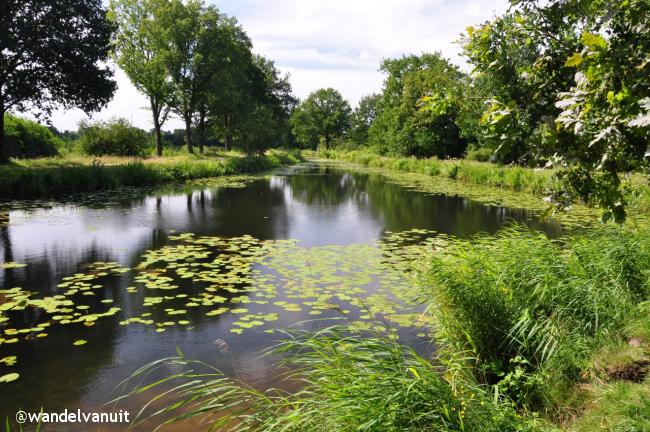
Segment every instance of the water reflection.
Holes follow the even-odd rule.
[[[52,295],[62,291],[57,286],[63,277],[82,271],[88,263],[114,261],[128,267],[136,266],[144,252],[168,244],[170,234],[188,232],[203,235],[231,237],[248,234],[260,239],[297,239],[302,247],[367,243],[381,238],[385,232],[422,228],[466,238],[480,232],[494,233],[511,221],[520,221],[555,236],[560,232],[557,224],[539,222],[529,210],[484,206],[458,196],[432,195],[408,190],[389,182],[381,175],[338,170],[317,166],[251,182],[242,188],[198,188],[188,191],[113,196],[105,205],[77,205],[70,203],[32,210],[10,209],[4,219],[12,222],[0,224],[0,252],[3,262],[15,261],[27,264],[25,268],[0,270],[0,285],[3,289],[17,287]],[[12,415],[18,407],[37,410],[42,406],[50,410],[97,407],[110,398],[116,384],[143,363],[173,354],[175,346],[181,347],[188,356],[213,363],[227,372],[232,372],[233,362],[213,347],[212,342],[224,336],[235,318],[229,314],[210,318],[197,311],[190,311],[184,318],[191,322],[191,328],[171,328],[160,335],[145,327],[119,325],[120,316],[98,322],[91,330],[80,326],[57,326],[44,340],[0,346],[0,356],[16,355],[21,379],[4,387],[0,393],[0,416]],[[269,344],[269,335],[252,333],[238,338],[228,337],[231,352],[243,377],[262,387],[272,384],[273,358],[258,358],[257,352]],[[120,276],[106,283],[91,302],[98,306],[103,299],[113,299],[126,316],[137,315],[143,304],[143,292],[128,293],[126,287],[133,283],[129,276]],[[21,327],[38,324],[42,318],[37,311],[30,311],[12,317],[12,324]],[[73,348],[71,341],[82,338],[89,341],[85,348]],[[182,286],[182,292],[192,293],[195,288],[191,280]],[[281,318],[277,327],[293,324],[292,320]],[[310,318],[305,312],[298,320]]]

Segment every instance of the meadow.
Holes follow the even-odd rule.
[[[75,155],[24,160],[15,160],[9,164],[0,166],[0,199],[26,199],[43,198],[69,194],[102,191],[123,187],[133,187],[148,186],[170,183],[180,183],[190,180],[237,174],[262,172],[284,165],[295,164],[303,159],[297,151],[271,150],[264,154],[257,156],[247,156],[238,152],[209,152],[204,155],[169,155],[159,158],[141,158],[110,156],[94,157]]]

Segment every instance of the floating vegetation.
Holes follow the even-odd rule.
[[[388,233],[383,240],[374,244],[360,244],[304,248],[292,240],[263,241],[248,235],[232,238],[194,235],[190,233],[171,235],[168,244],[157,249],[146,251],[131,269],[116,262],[95,262],[86,266],[85,270],[62,278],[54,295],[41,296],[18,287],[0,290],[0,345],[47,338],[50,326],[71,325],[93,326],[99,321],[119,314],[118,323],[123,326],[140,325],[161,333],[172,327],[187,328],[198,319],[222,319],[225,315],[232,318],[224,322],[231,333],[242,334],[248,331],[271,333],[279,322],[281,328],[301,321],[345,316],[354,328],[371,328],[365,323],[379,319],[397,328],[412,328],[415,335],[431,324],[429,315],[423,313],[416,300],[419,290],[410,273],[419,271],[413,264],[423,253],[444,245],[447,237],[425,230],[414,230],[400,233]],[[128,314],[119,307],[125,296],[93,300],[94,290],[105,288],[107,284],[118,285],[140,305],[130,309]],[[10,325],[13,312],[38,310],[36,324],[18,329]],[[79,338],[72,344],[79,347],[87,342]]]
[[[16,364],[17,362],[17,357],[15,356],[9,356],[0,359],[0,363],[3,363],[8,366],[12,366]]]
[[[7,263],[0,264],[0,268],[5,269],[12,269],[23,268],[27,266],[27,264],[25,264],[14,262],[5,262]]]
[[[14,381],[18,379],[20,375],[17,373],[10,373],[8,374],[7,374],[0,376],[0,383],[8,383]]]

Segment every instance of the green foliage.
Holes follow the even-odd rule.
[[[344,160],[374,167],[379,167],[396,170],[444,177],[476,184],[486,185],[531,193],[539,196],[545,194],[553,186],[552,171],[548,170],[537,170],[515,166],[507,167],[486,163],[465,161],[442,160],[435,158],[405,158],[383,157],[367,151],[352,151],[330,150],[317,153],[321,156],[329,158]]]
[[[404,156],[419,156],[458,157],[462,155],[467,143],[460,135],[460,130],[455,121],[459,111],[461,88],[465,78],[461,72],[439,54],[424,54],[420,56],[410,56],[397,59],[384,61],[380,69],[387,74],[381,99],[377,103],[376,118],[369,129],[370,142],[381,153]]]
[[[232,122],[228,125],[237,135],[235,145],[249,154],[260,153],[271,147],[289,147],[292,143],[292,136],[290,124],[290,114],[297,103],[297,99],[292,95],[291,86],[286,75],[282,75],[273,62],[257,55],[254,59],[249,88],[248,104],[241,106],[236,114],[228,117]]]
[[[4,0],[0,7],[0,54],[0,163],[7,158],[3,144],[3,121],[5,112],[21,112],[35,107],[47,115],[58,105],[69,107],[77,106],[88,112],[97,110],[108,102],[117,87],[111,79],[112,71],[107,65],[110,38],[113,28],[106,18],[106,13],[100,0],[73,1],[45,0]]]
[[[294,152],[272,151],[265,155],[254,157],[230,157],[222,160],[206,159],[190,159],[180,162],[154,163],[132,162],[113,165],[104,165],[98,162],[91,165],[40,167],[31,168],[8,166],[0,168],[0,198],[25,199],[50,197],[76,193],[102,191],[127,186],[148,186],[242,173],[260,172],[284,165],[290,165],[302,161],[300,155]]]
[[[381,99],[381,95],[377,94],[373,94],[362,97],[351,116],[351,128],[349,133],[349,137],[355,144],[360,145],[368,144],[369,136],[369,129],[376,118],[378,113],[378,105]]]
[[[647,169],[648,161],[644,159],[650,130],[648,117],[650,86],[646,77],[650,73],[647,53],[650,46],[648,35],[650,7],[646,1],[605,2],[589,1],[543,2],[535,0],[517,0],[507,13],[476,28],[470,27],[463,41],[463,49],[474,69],[474,80],[480,96],[485,102],[483,110],[470,110],[476,122],[482,126],[478,131],[480,145],[493,149],[500,161],[560,166],[558,189],[552,197],[561,207],[578,198],[587,203],[604,208],[604,218],[621,221],[625,218],[626,192],[619,177],[619,172]]]
[[[620,221],[625,218],[626,198],[618,173],[624,171],[648,169],[650,130],[650,83],[647,78],[650,72],[650,4],[643,0],[618,2],[598,10],[599,25],[582,31],[579,50],[568,59],[566,65],[575,70],[575,83],[571,89],[561,94],[556,106],[563,111],[557,117],[558,127],[573,133],[575,137],[573,145],[563,153],[561,163],[574,167],[566,176],[572,188],[566,192],[608,210],[604,215],[605,219],[613,218]]]
[[[107,155],[126,156],[144,156],[148,145],[149,137],[145,131],[131,125],[128,120],[121,118],[116,118],[105,122],[85,123],[81,123],[79,128],[81,149],[85,154],[97,156]]]
[[[366,336],[347,332],[344,328],[335,326],[326,328],[315,334],[299,333],[280,343],[274,352],[288,354],[285,364],[294,372],[289,377],[302,383],[304,388],[292,395],[274,390],[263,392],[238,384],[208,365],[178,357],[156,361],[136,371],[129,380],[142,382],[124,397],[142,397],[144,392],[153,389],[167,394],[169,400],[161,410],[150,415],[145,413],[137,418],[135,424],[148,420],[158,420],[162,425],[197,416],[207,416],[213,429],[228,431],[385,431],[389,432],[406,431],[538,431],[533,422],[524,421],[506,406],[496,406],[484,391],[471,385],[453,389],[442,377],[439,371],[429,360],[379,334]],[[162,367],[171,367],[178,372],[151,383],[145,377]],[[224,410],[229,411],[227,416],[221,415]]]
[[[328,149],[333,139],[343,136],[349,130],[351,110],[349,104],[338,91],[332,88],[318,90],[310,94],[307,99],[298,105],[292,115],[291,122],[294,135],[302,146],[315,149],[322,140]]]
[[[492,149],[484,147],[471,147],[466,150],[465,159],[472,161],[484,162],[488,162],[492,159],[494,155],[494,151]]]
[[[8,114],[4,114],[4,121],[5,126],[4,133],[4,139],[8,156],[16,158],[33,158],[51,156],[56,155],[62,143],[48,128],[36,122]]]
[[[494,237],[478,238],[470,242],[460,241],[433,257],[429,280],[439,326],[436,335],[441,355],[453,361],[462,355],[480,382],[494,386],[495,392],[523,407],[541,409],[549,406],[553,387],[573,384],[589,366],[592,354],[603,344],[621,337],[624,325],[637,305],[649,297],[650,233],[610,227],[564,239],[558,243],[542,235],[520,230],[506,231]]]
[[[156,138],[156,152],[158,156],[162,156],[162,140],[160,128],[166,120],[169,109],[166,104],[171,95],[171,88],[167,78],[165,64],[164,51],[161,45],[159,16],[165,2],[158,0],[111,0],[109,17],[116,24],[117,30],[113,43],[113,56],[117,63],[138,90],[149,98]]]

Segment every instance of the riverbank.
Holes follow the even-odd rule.
[[[303,152],[309,157],[316,157],[351,162],[367,166],[405,172],[416,173],[462,181],[471,184],[482,185],[527,193],[543,198],[553,189],[557,181],[554,177],[555,171],[551,169],[537,169],[515,166],[502,166],[487,162],[480,162],[465,160],[441,160],[436,158],[392,157],[381,156],[370,152],[364,151],[323,150],[316,152]],[[624,180],[628,188],[629,214],[650,214],[650,188],[648,184],[648,180],[641,175],[625,175]]]
[[[121,187],[133,187],[150,186],[168,183],[180,183],[190,180],[228,175],[261,172],[281,166],[295,164],[303,160],[299,152],[272,150],[261,156],[246,156],[232,153],[215,156],[190,155],[148,159],[120,158],[115,157],[103,158],[46,158],[14,163],[0,166],[0,199],[37,199],[75,193],[104,191]]]
[[[316,332],[295,331],[276,347],[277,352],[290,356],[282,363],[295,373],[289,376],[303,385],[301,392],[288,394],[272,390],[264,392],[240,384],[215,370],[181,356],[155,362],[139,370],[134,380],[167,362],[177,372],[169,378],[188,382],[165,394],[172,400],[154,417],[178,420],[211,412],[218,418],[210,425],[221,430],[270,431],[284,430],[324,432],[334,430],[547,432],[650,431],[650,287],[648,283],[650,264],[650,231],[609,225],[557,241],[521,228],[468,240],[452,240],[420,256],[415,267],[421,270],[422,296],[430,305],[427,311],[436,322],[431,334],[437,350],[435,362],[390,338],[390,330],[377,318],[375,330],[352,333],[347,325],[326,328]],[[152,387],[143,382],[130,396],[140,395]],[[152,385],[160,392],[166,390],[167,379]],[[234,406],[227,417],[218,415],[222,408]]]

